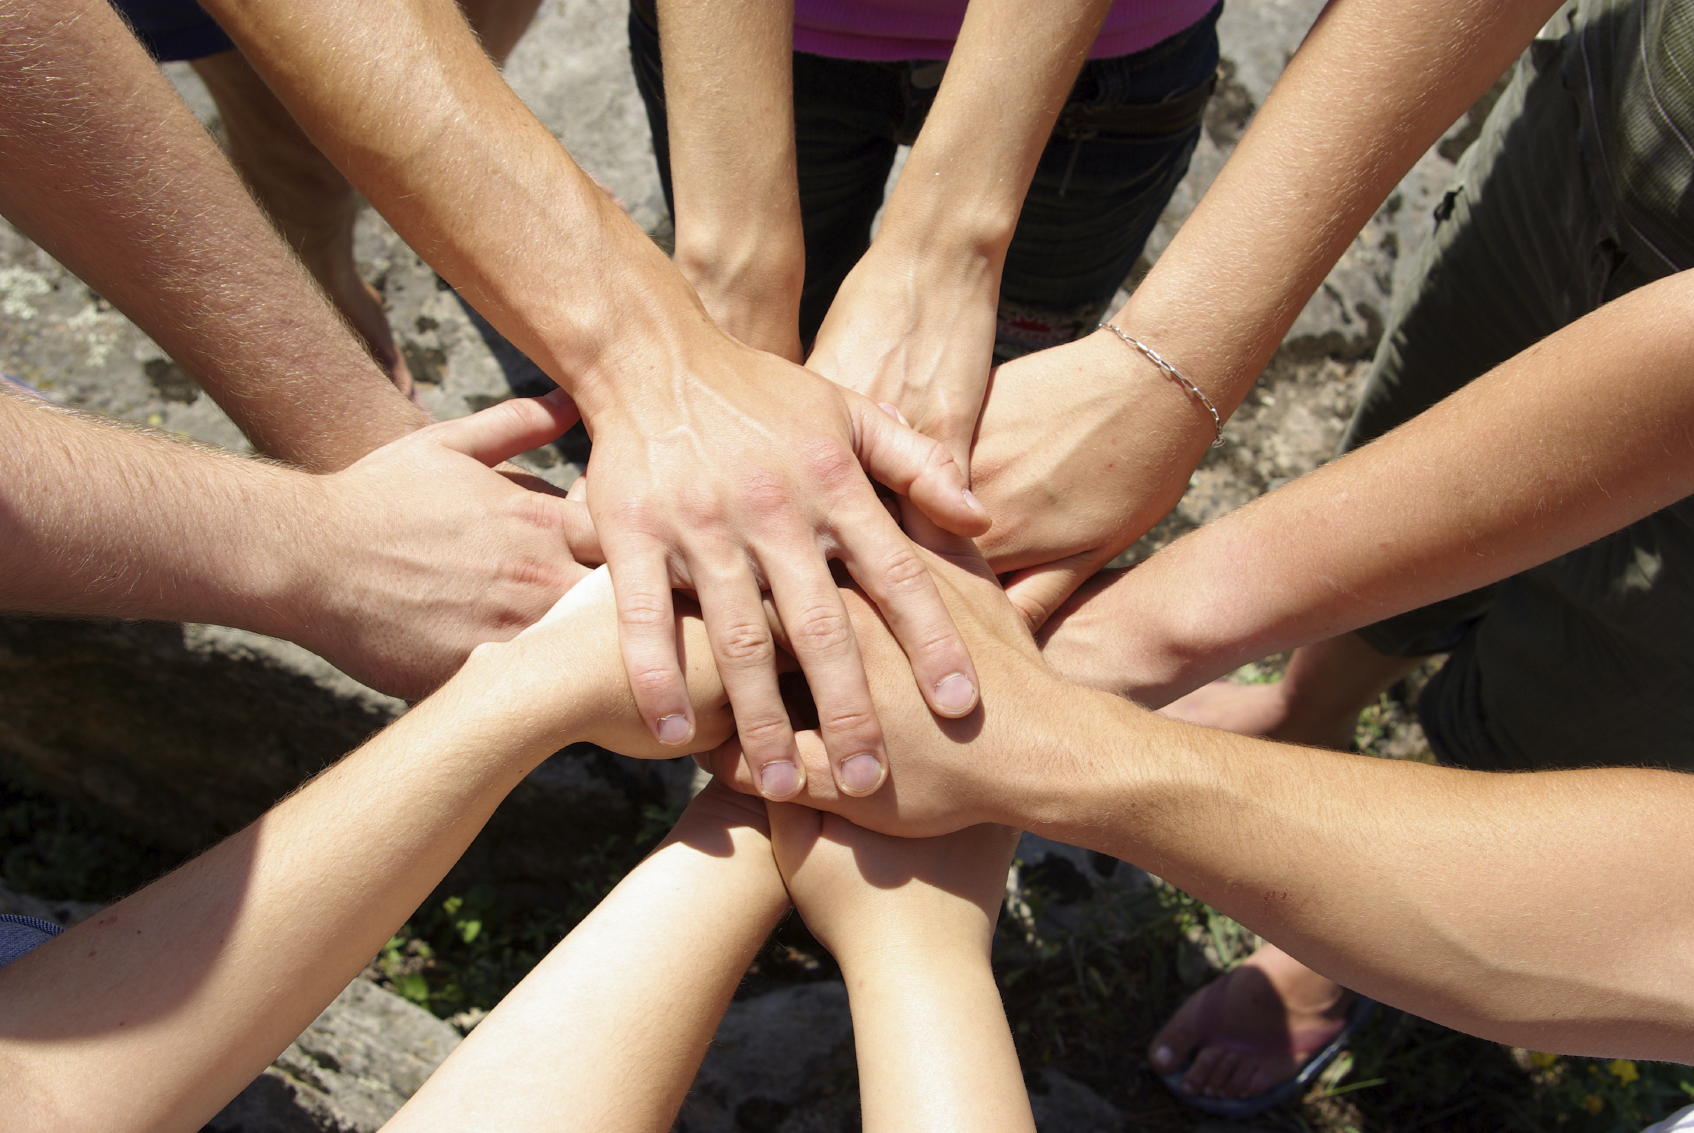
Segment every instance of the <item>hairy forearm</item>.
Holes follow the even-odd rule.
[[[1225,912],[1328,976],[1400,1008],[1497,1041],[1558,1051],[1687,1060],[1694,1056],[1694,965],[1685,943],[1694,908],[1688,863],[1694,840],[1666,817],[1694,803],[1694,779],[1668,772],[1628,769],[1495,775],[1292,747],[1166,721],[1104,694],[1078,691],[1051,719],[1046,754],[1071,763],[1052,799],[1032,807],[1055,821],[1040,832],[1133,861]]]
[[[1227,414],[1240,402],[1317,286],[1370,216],[1423,152],[1497,79],[1559,5],[1549,0],[1332,0],[1288,66],[1223,170],[1116,321],[1187,371]]]
[[[752,958],[789,904],[765,834],[751,826],[710,826],[691,813],[490,1015],[395,1118],[392,1130],[439,1129],[475,1111],[481,1124],[506,1130],[626,1130],[632,1133],[659,1133],[670,1128],[728,1002]]]
[[[1116,676],[1107,686],[1159,704],[1257,657],[1329,637],[1514,574],[1599,538],[1694,492],[1694,391],[1687,379],[1685,311],[1694,299],[1694,273],[1685,273],[1635,291],[1558,332],[1390,434],[1174,543],[1065,616],[1047,643],[1047,655],[1062,672],[1081,667]],[[1113,655],[1110,661],[1080,655],[1101,648]]]
[[[317,145],[419,254],[511,340],[574,396],[592,421],[606,373],[627,364],[652,335],[682,335],[710,327],[691,290],[661,252],[582,171],[495,71],[452,0],[386,0],[358,5],[298,5],[282,0],[215,0],[207,5]]]
[[[551,736],[527,726],[495,687],[459,679],[246,829],[169,875],[0,972],[0,1062],[5,1079],[25,1101],[12,1107],[10,1120],[29,1130],[197,1128],[267,1064],[350,981],[445,874],[508,791],[551,750]]]
[[[797,310],[804,273],[804,251],[797,181],[792,82],[792,0],[748,0],[712,5],[666,0],[658,4],[676,217],[676,264],[696,287],[718,321],[752,345],[787,353],[797,352]]]
[[[273,633],[282,631],[282,610],[298,592],[297,548],[323,536],[316,477],[77,414],[34,399],[0,392],[0,479],[8,486],[0,500],[0,607],[26,612],[210,622]]]
[[[107,3],[96,0],[49,6],[8,0],[0,4],[0,110],[8,126],[0,136],[0,212],[136,322],[210,393],[261,452],[319,471],[332,471],[427,422],[429,417],[398,393],[332,311],[205,133]]]
[[[1016,1054],[987,955],[982,948],[953,948],[928,939],[912,942],[908,949],[844,958],[843,971],[849,991],[859,1069],[864,1128],[868,1133],[968,1129],[1011,1133],[1033,1130],[1033,1121]]]

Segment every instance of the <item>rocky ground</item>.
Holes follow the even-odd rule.
[[[292,645],[218,627],[0,619],[0,765],[45,792],[77,800],[167,856],[185,854],[233,830],[404,709]],[[1229,443],[1206,458],[1178,509],[1128,556],[1137,557],[1322,463],[1338,441],[1387,313],[1394,276],[1432,225],[1431,211],[1477,121],[1464,120],[1425,158],[1355,240],[1225,432]],[[218,408],[141,332],[14,230],[0,222],[0,368],[65,403],[236,449],[247,446]],[[773,981],[734,1004],[681,1122],[686,1129],[773,1131],[855,1128],[850,1032],[839,983]],[[570,749],[549,760],[517,790],[441,892],[495,885],[519,908],[567,901],[581,856],[687,796],[692,765],[640,764],[592,749]],[[456,1040],[456,1032],[367,981],[355,984],[212,1129],[374,1129]],[[629,72],[619,0],[549,0],[507,70],[512,84],[573,155],[624,201],[637,221],[662,240],[668,231],[646,124]],[[549,387],[544,375],[460,301],[374,214],[366,213],[357,238],[361,266],[380,292],[428,407],[446,419]],[[1221,23],[1225,75],[1190,171],[1148,248],[1155,259],[1210,182],[1322,3],[1318,0],[1230,0]],[[1031,937],[1064,935],[1096,913],[1145,901],[1149,883],[1137,870],[1032,839],[1021,859],[1046,880],[1039,916],[1024,902]],[[1130,1102],[1135,1090],[1033,1070],[1030,1078],[1044,1132],[1194,1127]],[[1423,745],[1401,697],[1386,699],[1361,738],[1380,753],[1420,758]],[[1183,975],[1194,981],[1250,943],[1196,921]],[[519,459],[548,480],[567,485],[587,458],[580,434]],[[216,111],[187,67],[167,68],[192,108],[217,132]],[[41,914],[74,919],[78,908],[59,904]],[[1139,1051],[1115,1052],[1130,1078]],[[766,1081],[758,1067],[779,1063],[785,1072]]]

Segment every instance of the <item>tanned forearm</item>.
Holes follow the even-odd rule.
[[[303,581],[294,547],[321,542],[326,516],[314,476],[78,414],[36,399],[0,392],[0,477],[8,486],[0,505],[0,608],[43,613],[212,622],[283,635],[282,611]]]
[[[318,471],[333,471],[430,420],[397,392],[341,322],[249,197],[230,166],[107,3],[91,0],[49,6],[22,0],[0,0],[0,195],[0,212],[136,322],[204,387],[261,452]]]
[[[1078,690],[1058,713],[1047,712],[1047,755],[1069,765],[1049,799],[1031,806],[1054,821],[1030,829],[1135,862],[1233,917],[1319,971],[1349,987],[1444,1024],[1501,1042],[1563,1052],[1687,1061],[1694,1058],[1694,961],[1685,942],[1694,917],[1693,838],[1676,818],[1694,807],[1694,779],[1666,771],[1621,769],[1494,775],[1287,746],[1166,721],[1107,695]]]
[[[452,0],[385,0],[354,6],[300,6],[281,0],[215,0],[207,5],[308,134],[411,246],[513,342],[574,396],[592,422],[606,374],[630,363],[656,372],[662,361],[648,349],[655,335],[667,339],[710,327],[691,290],[662,253],[584,173],[499,76]]]
[[[1559,6],[1552,0],[1331,0],[1286,69],[1216,180],[1116,321],[1189,373],[1226,414],[1240,402],[1317,286],[1371,215],[1420,156],[1494,82]],[[1206,434],[1210,423],[1195,421],[1195,436]]]
[[[1694,301],[1694,273],[1684,273],[1640,289],[1563,329],[1390,434],[1178,541],[1095,596],[1067,609],[1047,640],[1047,655],[1060,671],[1149,703],[1161,704],[1252,659],[1329,637],[1504,578],[1595,540],[1694,492],[1694,390],[1688,380],[1686,312]]]

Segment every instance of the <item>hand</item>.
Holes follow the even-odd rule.
[[[974,451],[973,484],[996,524],[980,545],[997,573],[1012,573],[1006,592],[1032,628],[1038,628],[1074,589],[1142,535],[1180,501],[1191,474],[1214,435],[1205,410],[1126,345],[1104,330],[1067,345],[1032,354],[1000,366],[993,377]]]
[[[660,741],[677,748],[693,740],[696,724],[677,660],[671,588],[695,591],[743,744],[766,797],[788,798],[802,787],[804,772],[777,687],[773,637],[760,592],[769,589],[795,655],[815,690],[832,769],[848,793],[868,793],[880,785],[887,757],[860,655],[826,559],[838,557],[886,615],[930,708],[949,717],[968,713],[976,702],[976,671],[919,556],[878,499],[866,473],[911,498],[940,523],[960,532],[977,533],[988,526],[945,448],[903,427],[869,402],[800,367],[739,345],[713,330],[676,379],[662,383],[601,382],[588,420],[594,439],[588,502],[617,593],[623,659],[642,714]]]
[[[929,837],[985,822],[1024,827],[1053,819],[1049,808],[1068,769],[1031,753],[1065,748],[1055,737],[1068,735],[1082,700],[1098,695],[1063,683],[1044,663],[1022,621],[972,546],[965,540],[945,541],[938,531],[926,531],[919,537],[943,545],[946,556],[920,551],[971,653],[982,679],[982,703],[962,719],[937,719],[903,676],[900,652],[874,607],[858,592],[847,590],[842,595],[865,659],[873,698],[894,752],[887,785],[870,797],[849,797],[824,776],[810,777],[794,802],[840,814],[867,828],[904,837]],[[741,790],[754,790],[738,741],[733,739],[701,760],[703,766]],[[812,766],[824,765],[822,739],[813,730],[798,734],[800,754]]]
[[[793,804],[769,804],[773,852],[789,894],[810,930],[844,966],[866,963],[885,949],[939,951],[957,947],[986,961],[1019,832],[988,823],[934,838],[906,839],[875,833],[840,817]]]
[[[480,645],[473,654],[479,689],[523,706],[526,726],[545,729],[550,751],[576,742],[589,742],[633,758],[674,759],[676,750],[659,743],[641,717],[622,665],[615,597],[608,569],[602,566],[583,577],[540,619],[508,642]],[[698,724],[695,741],[703,751],[725,741],[734,733],[734,723],[697,606],[686,598],[679,601],[674,638]],[[570,681],[562,685],[557,674],[570,672]]]
[[[880,404],[892,405],[914,429],[944,444],[969,480],[971,443],[988,385],[997,326],[997,303],[1004,248],[995,257],[968,253],[924,257],[883,232],[845,279],[823,322],[807,366]]]
[[[545,613],[570,586],[588,572],[569,555],[572,532],[591,526],[584,508],[553,495],[521,488],[490,467],[555,438],[577,419],[575,408],[562,393],[543,398],[511,400],[469,417],[428,426],[380,448],[341,472],[308,480],[311,502],[302,523],[315,537],[302,541],[292,596],[266,631],[295,640],[373,688],[409,699],[421,698],[457,670],[476,645],[510,638]]]

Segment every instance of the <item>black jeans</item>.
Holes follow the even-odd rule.
[[[1085,63],[1036,170],[1005,264],[1000,295],[998,354],[1003,358],[1059,344],[1092,330],[1139,257],[1147,238],[1188,167],[1218,63],[1216,25],[1221,3],[1193,26],[1143,51]],[[844,277],[866,250],[898,145],[914,141],[934,100],[945,65],[934,61],[865,62],[795,52],[793,66],[798,173],[806,259],[800,330],[803,342],[812,341]],[[667,205],[672,199],[660,42],[651,15],[632,3],[629,25],[633,68],[646,107]]]

